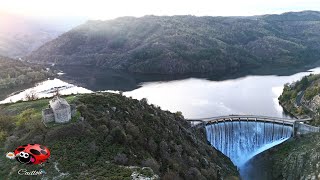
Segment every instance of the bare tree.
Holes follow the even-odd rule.
[[[38,98],[37,94],[35,90],[32,90],[28,93],[26,93],[25,98],[27,101],[30,101],[38,99]]]

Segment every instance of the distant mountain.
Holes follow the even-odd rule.
[[[278,15],[265,15],[264,18],[270,20],[287,21],[319,21],[320,15],[320,13],[317,11],[303,11],[301,12],[289,12]]]
[[[310,11],[292,12],[279,15],[269,15],[246,17],[206,17],[184,16],[145,16],[140,18],[126,17],[105,21],[89,21],[82,25],[77,27],[42,46],[27,57],[30,61],[42,63],[71,64],[90,64],[115,69],[124,69],[133,72],[171,74],[196,73],[217,73],[221,74],[237,72],[243,69],[262,67],[266,65],[273,67],[277,66],[301,66],[320,59],[320,12]]]
[[[47,19],[38,19],[16,15],[0,12],[0,55],[6,56],[14,58],[25,56],[30,52],[38,48],[45,43],[55,38],[59,35],[82,23],[81,19],[73,19],[69,18],[61,19],[53,19],[55,18]]]

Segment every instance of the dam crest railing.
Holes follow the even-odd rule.
[[[193,127],[197,128],[216,123],[230,122],[237,121],[250,121],[263,122],[280,124],[290,126],[292,126],[293,130],[293,135],[310,133],[311,132],[320,132],[320,127],[317,127],[305,124],[304,123],[313,119],[310,118],[306,119],[294,119],[284,118],[274,117],[255,115],[228,115],[226,116],[221,116],[204,118],[192,119],[185,119],[189,122],[190,122]]]

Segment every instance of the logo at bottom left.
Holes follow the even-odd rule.
[[[10,152],[6,153],[6,157],[9,159],[15,159],[22,164],[34,164],[32,165],[41,164],[47,162],[50,156],[50,150],[46,147],[42,145],[38,144],[25,144],[27,145],[22,145],[18,147],[12,152]]]

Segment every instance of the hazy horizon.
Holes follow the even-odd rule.
[[[112,3],[100,0],[84,0],[80,2],[73,0],[66,1],[60,0],[53,1],[39,0],[20,1],[16,0],[6,1],[0,0],[0,12],[27,17],[41,18],[81,17],[87,19],[98,19],[103,20],[112,19],[125,16],[141,17],[147,15],[165,16],[180,15],[209,16],[250,16],[268,14],[279,14],[287,12],[293,12],[310,10],[315,11],[320,11],[320,3],[317,3],[316,0],[271,0],[267,2],[260,0],[244,0],[240,2],[238,1],[226,0],[222,1],[216,0],[204,0],[177,2],[167,0],[157,1],[138,0],[133,2],[133,1],[120,0]]]

